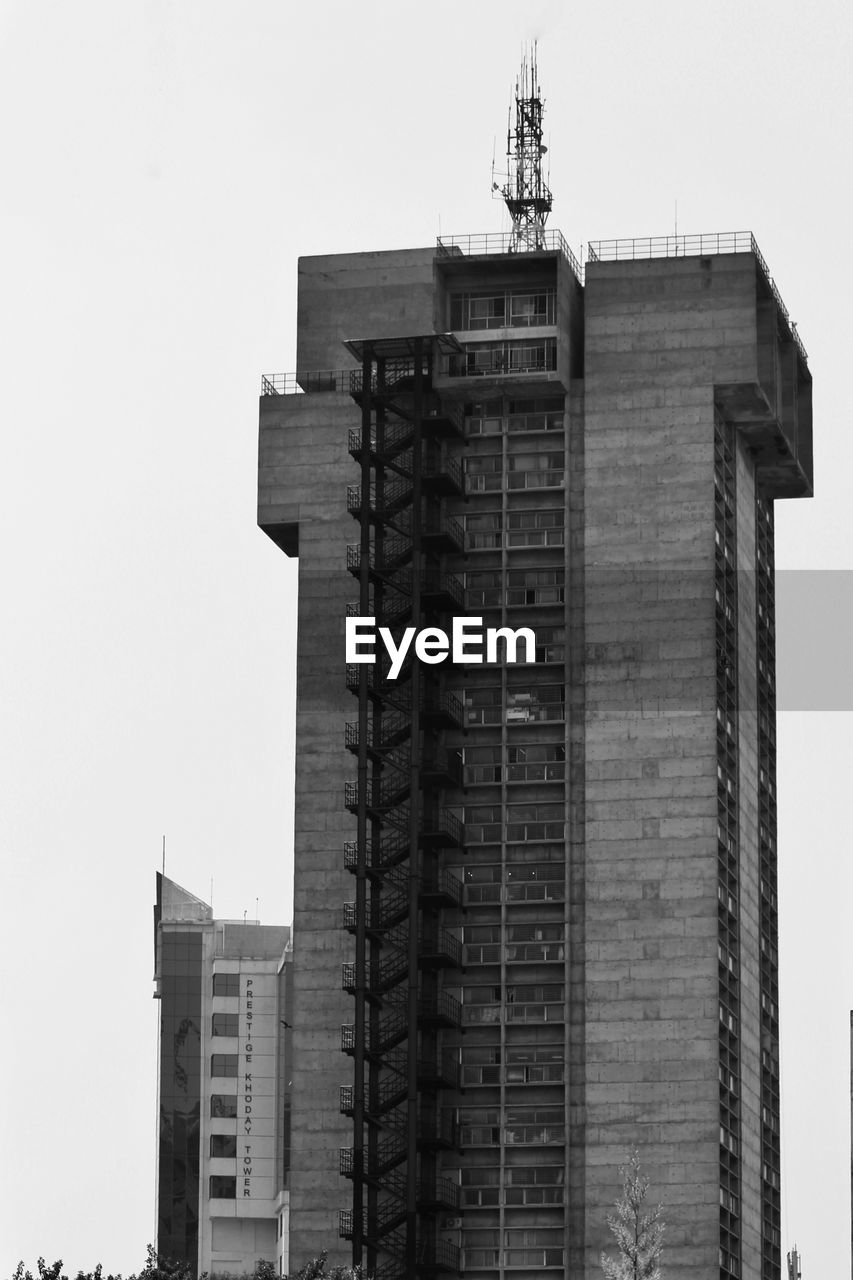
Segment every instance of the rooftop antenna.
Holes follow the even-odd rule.
[[[165,867],[166,845],[166,838],[164,833],[162,840],[162,873],[165,877]]]
[[[548,151],[542,140],[542,122],[544,106],[539,87],[537,63],[537,42],[533,41],[532,52],[523,54],[520,73],[515,85],[515,125],[513,129],[511,103],[507,135],[507,181],[499,188],[493,177],[493,191],[499,190],[512,219],[510,248],[512,252],[545,248],[545,223],[552,207],[552,196],[543,173],[543,158]]]
[[[796,1244],[787,1256],[788,1280],[801,1280],[802,1275],[801,1266],[801,1259]]]

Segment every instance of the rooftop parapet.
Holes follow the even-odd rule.
[[[566,260],[579,283],[583,282],[583,272],[579,262],[559,230],[547,230],[542,233],[543,239],[542,249],[526,249],[520,252],[514,244],[512,233],[485,233],[437,237],[436,257],[449,259],[467,256],[498,255],[510,254],[527,257],[543,252],[549,253],[557,252]]]
[[[752,232],[751,231],[618,239],[587,242],[587,262],[621,261],[694,256],[706,257],[734,253],[753,253],[781,312],[790,327],[793,339],[804,361],[808,362],[808,355],[787,308]]]

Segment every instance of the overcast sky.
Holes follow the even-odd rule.
[[[672,233],[685,232],[753,230],[809,351],[815,382],[815,501],[777,503],[777,559],[784,576],[779,620],[784,1202],[783,1249],[800,1244],[806,1280],[848,1274],[850,1189],[848,1027],[853,991],[851,956],[851,563],[850,256],[851,14],[849,3],[731,2],[433,0],[432,4],[193,0],[0,0],[0,337],[0,550],[4,615],[0,638],[0,835],[3,863],[3,1110],[0,1278],[20,1259],[63,1258],[67,1269],[139,1270],[155,1232],[156,1006],[152,999],[152,903],[164,832],[167,874],[229,917],[290,920],[294,567],[254,526],[259,375],[294,368],[297,255],[431,244],[437,234],[503,230],[507,219],[489,192],[494,138],[500,155],[523,41],[538,36],[555,205],[552,221],[577,251],[590,239]]]

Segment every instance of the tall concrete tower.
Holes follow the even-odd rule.
[[[683,1280],[775,1280],[780,1274],[773,548],[773,501],[812,493],[811,384],[805,352],[751,234],[590,244],[585,276],[558,231],[526,251],[502,236],[449,238],[432,248],[301,259],[297,374],[264,378],[260,406],[259,525],[299,564],[290,1256],[296,1263],[341,1239],[339,1259],[360,1258],[383,1280],[444,1275],[509,1280],[550,1272],[576,1280],[596,1275],[622,1165],[634,1144],[664,1210],[667,1270]],[[535,634],[535,652],[500,650],[498,662],[405,660],[395,679],[379,644],[374,665],[346,663],[346,617],[374,617],[398,643],[405,627],[451,629],[454,616]]]

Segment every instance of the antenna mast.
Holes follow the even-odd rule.
[[[547,151],[542,142],[542,120],[544,107],[539,88],[537,64],[537,45],[534,41],[531,55],[524,54],[515,89],[515,129],[512,128],[510,106],[510,124],[507,137],[508,181],[499,189],[512,219],[511,252],[545,248],[545,223],[552,207],[552,196],[543,176],[543,158]]]

